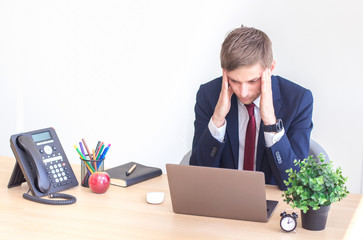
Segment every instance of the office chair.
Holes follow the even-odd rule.
[[[323,154],[324,157],[325,155],[325,161],[327,164],[330,160],[328,155],[322,146],[320,146],[317,142],[312,139],[310,139],[310,145],[309,156],[312,155],[316,160],[318,155]]]
[[[325,162],[329,162],[330,161],[328,156],[326,152],[317,142],[312,139],[310,139],[310,145],[309,156],[312,155],[313,155],[313,157],[317,159],[317,155],[318,156],[322,153],[325,157]],[[180,163],[180,165],[189,165],[189,161],[191,156],[192,150],[190,150],[182,159]]]
[[[188,152],[182,159],[180,163],[180,165],[189,165],[189,161],[192,153],[192,150],[188,151]]]

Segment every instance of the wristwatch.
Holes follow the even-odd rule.
[[[277,123],[272,125],[265,125],[264,127],[264,131],[267,132],[281,132],[283,128],[283,123],[281,119],[277,119]]]

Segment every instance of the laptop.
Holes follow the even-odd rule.
[[[219,168],[166,164],[166,168],[173,210],[176,213],[213,217],[263,222],[268,222],[279,201],[274,201],[266,200],[264,172],[247,171]]]

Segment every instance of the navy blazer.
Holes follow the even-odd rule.
[[[263,121],[261,121],[260,129],[258,138],[256,162],[256,170],[264,172],[266,184],[277,184],[281,190],[287,188],[282,180],[287,180],[288,176],[286,170],[291,168],[298,169],[298,166],[293,163],[294,159],[303,159],[307,157],[309,153],[309,147],[310,135],[313,125],[312,121],[313,99],[311,91],[279,76],[272,76],[271,81],[273,96],[273,102],[275,113],[277,119],[282,119],[284,125],[285,133],[281,139],[270,148],[266,148],[263,131]],[[212,116],[220,94],[222,82],[222,77],[221,77],[200,86],[197,96],[195,108],[195,120],[194,125],[195,129],[193,143],[192,154],[190,160],[191,165],[238,169],[239,144],[238,127],[238,111],[237,96],[233,94],[231,100],[231,108],[226,117],[227,123],[226,134],[223,142],[220,142],[212,136],[208,128],[208,124]]]

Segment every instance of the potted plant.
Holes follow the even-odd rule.
[[[287,204],[290,204],[294,208],[299,208],[301,211],[302,227],[309,230],[323,230],[325,227],[329,209],[331,204],[345,198],[349,192],[345,185],[347,178],[342,176],[342,172],[340,167],[334,170],[332,162],[325,162],[325,158],[322,154],[315,160],[312,155],[302,161],[294,160],[295,166],[299,165],[300,170],[298,171],[291,169],[285,170],[288,174],[288,181],[284,181],[284,182],[288,188],[287,189],[282,196]]]

